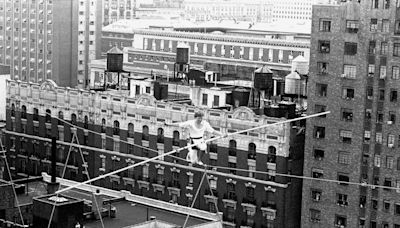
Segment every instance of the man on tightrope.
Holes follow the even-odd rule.
[[[184,122],[168,124],[166,122],[165,125],[182,127],[188,129],[190,138],[189,139],[189,144],[198,144],[195,146],[188,148],[188,152],[186,160],[194,164],[204,165],[202,161],[200,160],[199,156],[198,151],[206,152],[207,146],[204,140],[204,135],[206,131],[210,133],[215,134],[221,136],[227,136],[222,133],[212,128],[208,122],[203,119],[204,114],[199,111],[194,114],[195,119],[186,121]]]

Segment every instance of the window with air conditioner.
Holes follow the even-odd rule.
[[[350,144],[352,141],[352,131],[346,130],[340,130],[339,134],[341,142]]]

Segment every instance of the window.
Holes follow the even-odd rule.
[[[142,127],[142,140],[149,141],[149,130],[148,125],[147,127],[146,125]]]
[[[369,77],[373,77],[375,73],[375,65],[373,64],[369,64],[368,67],[368,75]]]
[[[348,205],[348,201],[347,200],[348,196],[345,194],[338,194],[336,195],[337,199],[337,204],[341,206],[346,206]]]
[[[113,134],[115,135],[119,135],[120,130],[119,126],[119,123],[116,119],[114,122]]]
[[[389,169],[393,169],[394,165],[394,158],[391,156],[387,156],[386,159],[386,168]]]
[[[24,104],[21,108],[21,119],[26,119],[27,118],[26,107]]]
[[[356,76],[356,66],[354,65],[344,65],[344,69],[343,72],[345,73],[343,73],[346,78],[355,78]]]
[[[349,100],[354,99],[354,89],[352,88],[343,88],[342,91],[342,98],[345,99]]]
[[[386,77],[386,66],[381,66],[380,69],[380,79],[385,79]]]
[[[321,212],[319,210],[311,209],[310,210],[310,218],[312,222],[319,222],[321,219]]]
[[[371,132],[366,130],[364,132],[364,140],[365,142],[369,142],[371,137]]]
[[[399,79],[400,77],[400,68],[397,66],[393,66],[392,69],[392,79]]]
[[[321,74],[327,74],[328,72],[328,63],[326,62],[317,62],[318,73]]]
[[[369,41],[368,55],[369,54],[375,54],[376,48],[376,41]]]
[[[346,143],[351,143],[352,139],[352,132],[347,130],[340,130],[340,138],[341,142]]]
[[[396,121],[396,116],[395,112],[391,112],[390,110],[389,115],[389,116],[387,124],[389,124],[390,125],[395,123]]]
[[[380,54],[382,55],[386,55],[388,51],[388,43],[386,42],[381,42],[381,47]]]
[[[316,104],[315,107],[315,113],[321,113],[326,111],[326,106],[324,105],[320,105]],[[321,118],[326,118],[326,115],[320,115],[322,116],[318,116]]]
[[[330,41],[319,41],[319,49],[320,53],[329,53],[330,51]]]
[[[379,89],[379,99],[380,101],[384,101],[385,99],[385,90],[383,89]]]
[[[397,102],[397,90],[391,90],[390,93],[389,98],[391,103],[392,102]]]
[[[312,170],[312,177],[315,178],[323,178],[323,170],[314,168]]]
[[[180,146],[180,135],[179,131],[174,131],[173,134],[172,145],[175,146]]]
[[[314,149],[314,158],[317,160],[322,160],[324,157],[324,150],[320,149]]]
[[[157,143],[164,143],[164,130],[162,128],[158,128],[157,135]]]
[[[134,125],[131,123],[129,123],[128,126],[128,136],[127,134],[128,138],[133,138],[134,136]]]
[[[325,127],[315,126],[314,127],[314,138],[321,139],[325,138]]]
[[[400,204],[395,204],[395,215],[400,215]]]
[[[376,135],[375,139],[376,137],[375,142],[378,144],[382,144],[382,133],[381,132],[377,132]]]
[[[380,155],[375,155],[374,158],[374,166],[379,167],[381,166],[381,159]]]
[[[342,109],[342,120],[350,122],[354,121],[353,120],[353,111],[350,109]]]
[[[229,145],[228,152],[229,156],[236,156],[236,142],[235,140],[231,140],[229,141]]]
[[[202,97],[202,105],[207,105],[208,103],[208,95],[207,94],[203,94]]]
[[[327,95],[327,84],[323,84],[317,83],[316,86],[316,95],[318,96],[322,96],[326,97]]]
[[[320,19],[319,26],[319,31],[326,32],[330,32],[331,28],[331,21],[327,19]]]
[[[395,25],[394,31],[395,29],[394,33],[397,35],[400,34],[400,20],[396,20]]]
[[[248,148],[248,159],[256,159],[256,145],[253,143],[249,143]],[[211,147],[210,150],[211,152]]]
[[[383,8],[385,9],[389,9],[390,5],[390,0],[383,0]]]
[[[371,8],[374,9],[378,9],[379,5],[379,0],[373,0],[371,1],[372,3]]]
[[[311,196],[312,200],[317,202],[321,200],[321,196],[322,194],[321,190],[317,190],[313,189],[311,191]]]
[[[400,56],[400,43],[394,43],[393,54],[393,56]]]
[[[344,49],[344,54],[347,55],[356,55],[357,53],[357,43],[347,42],[345,42]]]
[[[33,121],[38,121],[39,117],[38,109],[36,108],[34,108],[33,111]]]
[[[350,164],[350,153],[341,151],[339,151],[338,156],[338,163],[341,164]]]
[[[219,96],[218,95],[214,95],[213,105],[214,107],[218,107],[219,105]]]
[[[347,185],[349,184],[345,182],[349,182],[349,176],[346,174],[339,173],[337,177],[338,181],[340,181],[340,183],[338,184],[343,185]]]
[[[353,20],[347,20],[346,23],[346,32],[351,33],[357,33],[359,28],[359,21]]]
[[[389,32],[389,27],[390,23],[389,20],[385,19],[383,19],[382,22],[382,32],[386,33]]]
[[[106,133],[106,121],[103,117],[101,125],[101,133]]]
[[[338,227],[343,228],[341,227],[346,227],[347,223],[347,220],[345,216],[336,215],[335,218],[335,226]]]
[[[377,32],[378,26],[378,20],[376,19],[371,19],[370,24],[370,31],[373,32]],[[379,0],[374,0],[377,1]]]

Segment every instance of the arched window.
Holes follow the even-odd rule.
[[[120,128],[119,121],[115,120],[114,122],[113,133],[115,135],[119,135]]]
[[[21,108],[21,117],[22,119],[26,119],[27,118],[26,115],[27,115],[26,111],[26,107],[24,104]]]
[[[84,118],[84,128],[87,129],[88,129],[88,125],[89,123],[88,118],[86,115]]]
[[[106,133],[106,121],[103,117],[101,124],[101,131],[102,133]]]
[[[157,143],[164,143],[164,130],[162,128],[158,128],[157,135]]]
[[[229,156],[236,156],[236,141],[234,140],[230,140],[229,142],[229,146],[228,153],[229,151]]]
[[[180,135],[179,131],[174,131],[173,134],[172,145],[175,146],[180,146]]]
[[[76,119],[77,121],[76,117],[77,119],[76,114],[72,113],[74,114],[71,114],[71,124],[76,125],[77,124]]]
[[[46,114],[45,122],[47,123],[51,123],[51,110],[47,109],[46,110],[45,116]]]
[[[256,145],[253,143],[249,143],[248,150],[248,159],[256,159]]]
[[[34,121],[38,121],[39,117],[39,113],[37,108],[34,108],[33,111],[33,119]]]
[[[144,125],[142,129],[142,140],[150,141],[149,140],[149,130],[148,126]]]
[[[269,146],[268,151],[268,157],[267,162],[272,163],[276,163],[276,148],[273,146]]]
[[[11,107],[11,116],[14,117],[15,117],[15,104],[12,104]]]
[[[63,125],[63,121],[60,121],[64,119],[64,116],[62,111],[59,111],[58,116],[59,120],[58,121],[58,125]]]
[[[133,138],[134,136],[134,125],[131,123],[129,123],[128,126],[128,138]]]

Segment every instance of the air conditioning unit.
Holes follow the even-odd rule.
[[[393,124],[393,122],[391,121],[387,121],[388,126],[389,125]]]
[[[345,74],[341,74],[342,79],[343,78],[346,78],[348,76]]]
[[[394,144],[388,144],[389,149],[390,148],[393,148],[394,146]]]

